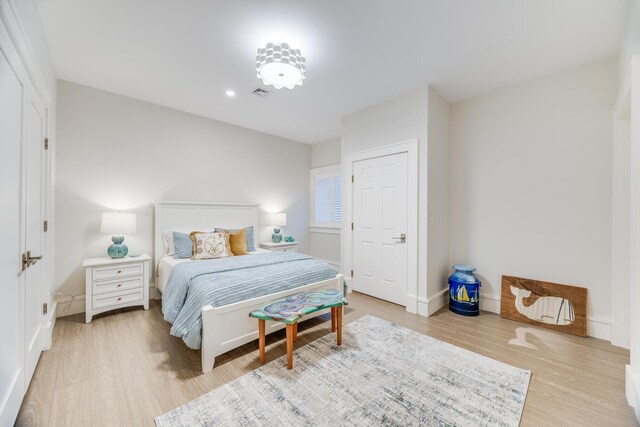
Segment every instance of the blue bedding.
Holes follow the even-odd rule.
[[[288,252],[271,252],[265,254],[240,256],[178,264],[171,270],[162,299],[162,308],[165,320],[172,323],[171,334],[182,338],[186,345],[193,349],[199,349],[201,345],[201,309],[207,305],[218,307],[302,286],[335,277],[337,272],[326,263],[305,255]]]

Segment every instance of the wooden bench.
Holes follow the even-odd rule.
[[[342,322],[343,306],[349,304],[340,291],[331,289],[298,293],[273,302],[250,313],[250,317],[257,318],[259,323],[259,339],[260,363],[265,364],[265,320],[284,322],[286,326],[287,356],[287,368],[292,369],[293,361],[292,357],[293,345],[297,340],[297,323],[304,316],[325,309],[331,308],[331,318],[332,332],[337,332],[337,345],[341,345],[342,337]]]

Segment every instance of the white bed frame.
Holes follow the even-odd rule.
[[[202,310],[202,340],[201,353],[202,371],[206,373],[212,370],[217,356],[258,338],[258,321],[248,316],[250,311],[277,299],[304,291],[320,289],[335,289],[343,291],[343,276],[339,273],[335,278],[310,284],[290,290],[272,294],[220,307],[204,306]],[[241,228],[254,225],[254,239],[260,235],[260,212],[258,204],[192,202],[161,201],[155,203],[154,260],[155,266],[163,254],[162,233],[166,231],[179,230],[211,230],[215,227],[234,228]],[[266,333],[270,333],[285,327],[281,322],[268,322]],[[323,313],[318,312],[304,318],[308,319]]]

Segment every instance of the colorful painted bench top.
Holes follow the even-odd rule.
[[[303,316],[321,310],[333,307],[339,307],[349,304],[340,291],[332,289],[324,289],[315,291],[298,293],[273,302],[261,308],[250,313],[250,317],[258,318],[263,320],[280,321],[286,324],[294,324]]]

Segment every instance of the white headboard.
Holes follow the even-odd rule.
[[[185,232],[196,231],[212,231],[214,227],[229,228],[241,228],[254,225],[254,239],[260,234],[259,222],[260,217],[259,204],[229,203],[197,202],[167,201],[154,202],[155,209],[154,234],[154,263],[157,263],[164,253],[162,238],[162,233],[166,231],[181,231]]]

